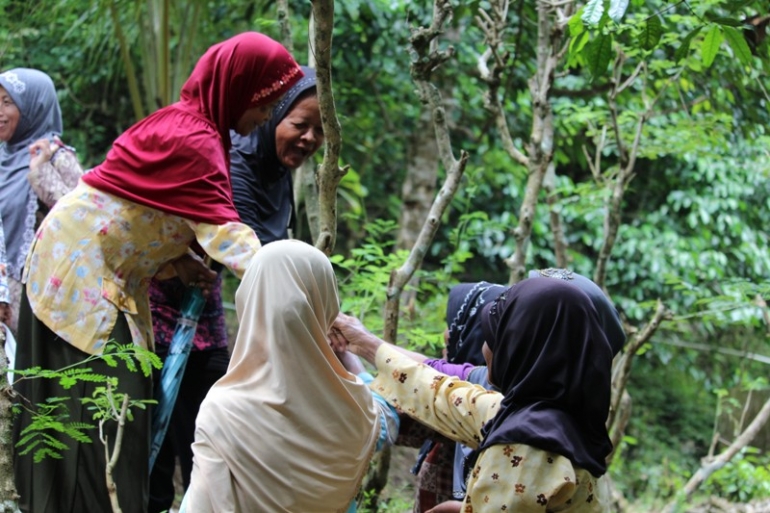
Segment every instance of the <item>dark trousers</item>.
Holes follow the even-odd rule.
[[[217,348],[204,351],[191,351],[182,380],[177,401],[174,408],[166,437],[156,458],[155,464],[150,476],[150,496],[149,513],[159,513],[171,507],[175,497],[175,492],[173,478],[177,456],[180,463],[184,490],[189,486],[193,455],[191,446],[194,441],[195,421],[202,401],[213,384],[225,374],[229,361],[229,354],[227,348]],[[155,351],[165,362],[168,346],[158,346]]]
[[[63,435],[47,430],[49,434],[68,447],[60,452],[61,459],[48,457],[36,464],[33,460],[34,451],[25,455],[14,454],[14,472],[21,510],[26,513],[103,513],[112,511],[105,476],[106,463],[104,447],[99,438],[99,429],[88,429],[84,432],[92,439],[92,443],[78,443]],[[126,422],[118,461],[113,473],[121,510],[127,513],[144,513],[149,493],[150,413],[146,410],[134,407],[132,419]],[[20,370],[38,366],[47,369],[58,370],[81,362],[89,356],[60,338],[35,317],[24,293],[21,302],[15,366]],[[68,416],[63,422],[99,425],[93,418],[93,411],[82,405],[80,398],[91,397],[96,387],[102,387],[103,383],[80,382],[65,390],[56,379],[21,379],[17,374],[14,388],[18,395],[17,402],[26,406],[14,420],[13,444],[20,440],[22,430],[29,426],[37,410],[34,405],[44,403],[47,398],[64,397]],[[129,394],[131,399],[149,399],[152,395],[152,380],[141,373],[128,370],[122,362],[115,369],[99,359],[87,364],[94,373],[118,377],[117,391]],[[120,314],[110,337],[123,345],[133,342],[125,316]],[[110,449],[114,447],[117,428],[117,422],[107,421],[104,430]]]

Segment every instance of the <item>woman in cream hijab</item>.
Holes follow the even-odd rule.
[[[296,240],[272,242],[256,253],[236,293],[236,308],[240,326],[228,371],[210,390],[197,416],[192,477],[182,508],[187,513],[257,512],[328,513],[346,511],[357,492],[374,449],[380,428],[377,409],[367,386],[341,364],[329,344],[327,334],[339,311],[339,301],[333,269],[327,257],[314,247]]]

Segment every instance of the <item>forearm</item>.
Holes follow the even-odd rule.
[[[502,397],[499,393],[486,391],[481,387],[444,375],[425,365],[417,363],[393,350],[391,345],[381,346],[376,354],[375,363],[379,373],[372,386],[373,390],[384,396],[388,402],[447,437],[473,447],[481,440],[482,425],[496,414]]]
[[[238,222],[231,222],[220,225],[215,225],[190,222],[197,240],[201,247],[211,258],[229,268],[238,278],[242,277],[251,260],[261,245],[254,231],[245,224]]]
[[[445,360],[427,358],[421,363],[423,363],[440,372],[449,376],[455,376],[462,380],[467,380],[470,373],[475,367],[474,365],[468,363],[460,364],[455,364],[448,362]]]
[[[355,346],[355,350],[356,354],[374,366],[375,363],[376,355],[378,348],[382,345],[387,343],[372,334],[368,334],[360,343]]]

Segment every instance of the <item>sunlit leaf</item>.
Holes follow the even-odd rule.
[[[581,52],[590,39],[589,32],[583,32],[577,37],[571,40],[569,48],[569,54],[576,54]]]
[[[618,23],[626,13],[629,4],[629,0],[610,0],[610,5],[608,13],[610,18],[615,22]]]
[[[708,68],[712,65],[717,54],[724,36],[723,37],[722,29],[717,25],[712,25],[708,32],[707,32],[701,45],[701,55],[704,67]]]
[[[596,26],[600,21],[604,12],[604,7],[603,0],[589,0],[589,1],[584,8],[583,14],[581,18],[584,23],[590,26]]]
[[[570,37],[574,38],[580,35],[585,32],[585,27],[583,21],[581,17],[583,10],[583,8],[576,13],[572,16],[568,22],[568,26],[569,32]]]

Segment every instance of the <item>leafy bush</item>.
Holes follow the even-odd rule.
[[[710,494],[717,495],[733,502],[745,503],[753,500],[762,499],[770,497],[770,455],[761,455],[759,450],[748,446],[738,454],[728,463],[709,477],[704,486],[704,491]]]

